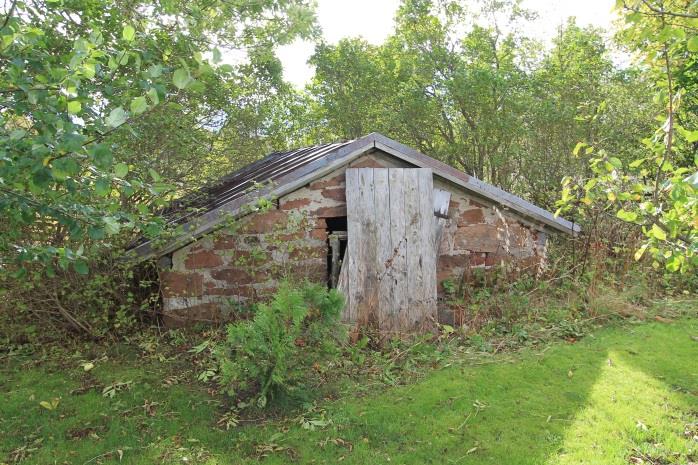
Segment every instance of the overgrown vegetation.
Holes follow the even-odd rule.
[[[88,270],[107,294],[119,296],[117,305],[94,305],[116,326],[126,319],[143,319],[137,308],[151,300],[127,283],[139,271],[125,270],[113,279],[101,273],[103,263],[112,263],[133,237],[163,235],[164,224],[155,213],[168,201],[274,149],[332,141],[378,131],[547,208],[553,208],[559,197],[560,181],[567,179],[562,198],[571,215],[588,233],[576,251],[586,256],[606,231],[624,228],[626,239],[612,245],[613,250],[650,250],[655,265],[689,273],[695,256],[695,114],[693,77],[696,52],[694,4],[682,0],[626,1],[616,7],[626,20],[611,40],[598,29],[581,27],[571,21],[561,27],[549,50],[525,32],[533,14],[516,1],[455,1],[404,0],[397,12],[395,31],[382,46],[373,46],[354,38],[331,45],[319,42],[314,57],[315,75],[308,87],[298,92],[285,83],[273,47],[299,38],[318,37],[311,4],[305,1],[267,0],[250,5],[211,2],[191,7],[103,1],[98,7],[77,2],[7,0],[0,25],[1,49],[0,209],[4,214],[0,244],[0,286],[7,302],[24,301],[33,292],[24,281],[56,290],[41,301],[60,301],[67,313],[51,307],[49,324],[71,328],[99,324],[82,314],[72,290],[60,291],[64,282],[81,283]],[[619,67],[611,57],[618,51],[637,53],[638,63]],[[233,66],[220,61],[232,49],[245,51],[248,58]],[[668,124],[654,133],[654,117],[660,113]],[[25,313],[40,324],[41,307]],[[126,310],[120,301],[132,294]],[[652,99],[653,85],[661,91]],[[105,334],[107,326],[91,333]]]
[[[698,38],[695,34],[698,14],[695,3],[666,1],[656,2],[616,2],[626,10],[626,25],[619,33],[620,40],[640,55],[648,77],[655,83],[655,101],[662,104],[664,110],[657,117],[662,125],[642,138],[642,152],[628,159],[604,141],[579,141],[573,152],[577,157],[582,149],[589,158],[589,171],[564,177],[560,211],[569,211],[574,206],[575,213],[585,219],[590,226],[596,227],[599,217],[611,214],[641,231],[643,240],[635,255],[637,261],[648,251],[655,267],[663,265],[671,272],[691,273],[698,263],[698,160],[695,103],[695,73]]]
[[[302,385],[311,370],[324,358],[331,354],[337,355],[341,335],[339,319],[344,302],[342,296],[335,290],[328,290],[322,285],[307,283],[294,287],[287,281],[281,283],[271,302],[258,304],[250,320],[228,324],[225,341],[215,350],[220,366],[220,380],[226,392],[237,402],[237,406],[241,408],[251,402],[260,407],[266,406],[269,397],[276,393],[292,391]]]
[[[7,311],[0,312],[0,334],[15,342],[28,342],[37,343],[60,340],[68,333],[93,339],[112,337],[123,337],[156,320],[156,314],[159,310],[157,274],[153,267],[147,266],[135,268],[131,265],[106,257],[92,259],[90,273],[85,275],[68,270],[57,270],[55,275],[48,277],[39,273],[33,273],[20,280],[16,280],[0,272],[0,297],[3,301],[0,306]]]
[[[595,321],[580,322],[572,329],[559,320],[548,334],[532,331],[521,352],[511,352],[501,340],[514,340],[513,335],[460,338],[442,336],[438,344],[416,341],[386,347],[383,353],[352,345],[339,364],[329,361],[320,363],[317,384],[308,386],[307,405],[291,404],[280,410],[239,412],[230,409],[229,399],[217,393],[210,382],[196,381],[211,359],[195,348],[214,335],[177,331],[144,333],[124,343],[101,346],[74,341],[64,348],[25,346],[1,355],[0,463],[87,463],[182,463],[206,464],[316,462],[373,463],[377,460],[398,463],[452,462],[533,464],[538,463],[685,463],[696,460],[695,415],[698,380],[690,370],[698,350],[695,303],[662,303],[647,312],[647,318],[658,316],[662,322],[644,323],[631,316],[620,325],[600,330]]]

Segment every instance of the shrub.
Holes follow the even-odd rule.
[[[226,341],[217,352],[220,368],[220,380],[227,393],[240,402],[251,399],[260,407],[265,407],[269,398],[280,391],[289,391],[301,387],[316,363],[329,356],[338,354],[340,331],[339,316],[344,304],[341,294],[334,290],[327,290],[324,286],[306,282],[297,287],[284,280],[270,302],[258,304],[252,319],[228,324]]]
[[[137,267],[109,256],[90,258],[90,268],[83,274],[71,269],[63,269],[58,266],[50,274],[39,268],[30,270],[21,280],[0,271],[0,337],[6,336],[15,341],[34,342],[63,341],[68,335],[98,339],[106,337],[129,335],[141,324],[153,321],[158,305],[157,275],[154,267],[143,265]]]

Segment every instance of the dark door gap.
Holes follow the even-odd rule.
[[[347,232],[347,216],[339,217],[326,218],[327,229],[328,237],[327,241],[328,245],[327,266],[327,284],[329,288],[336,288],[346,250],[348,237]]]

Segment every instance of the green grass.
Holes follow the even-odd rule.
[[[687,463],[698,459],[698,375],[698,320],[685,318],[670,324],[654,323],[605,328],[573,344],[561,342],[546,348],[528,349],[520,353],[491,356],[467,354],[413,384],[386,389],[379,387],[364,397],[345,396],[320,404],[331,424],[308,431],[295,420],[277,420],[256,424],[253,420],[226,432],[215,425],[221,414],[220,398],[208,394],[204,386],[197,384],[164,385],[162,379],[179,369],[174,362],[146,360],[131,352],[113,354],[87,374],[75,363],[40,363],[13,359],[0,375],[0,464],[25,456],[21,463],[51,464],[118,463],[141,464],[226,464],[263,463],[432,464],[572,464]],[[71,394],[72,389],[119,381],[134,381],[130,387],[106,399],[99,388]],[[39,401],[61,398],[53,412],[39,406]]]

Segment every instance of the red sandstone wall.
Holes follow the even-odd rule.
[[[291,270],[295,276],[303,276],[320,281],[325,279],[326,259],[326,226],[322,218],[308,218],[295,212],[273,209],[265,212],[248,215],[233,227],[223,229],[205,237],[175,252],[172,257],[172,269],[160,273],[165,314],[172,324],[179,320],[200,321],[217,321],[234,317],[235,303],[264,298],[275,290],[279,278]]]
[[[291,274],[295,279],[304,277],[323,282],[327,279],[327,256],[328,250],[325,218],[346,216],[345,181],[344,169],[340,169],[278,199],[275,208],[262,213],[251,214],[237,221],[233,225],[206,236],[172,254],[172,269],[160,272],[164,312],[168,324],[174,325],[197,321],[218,321],[234,318],[235,303],[261,299],[272,293],[281,277]],[[381,155],[368,154],[351,163],[350,167],[396,167],[405,165]]]
[[[171,325],[197,321],[218,321],[234,317],[234,303],[263,298],[274,291],[280,278],[290,272],[295,277],[305,277],[324,282],[326,278],[327,237],[325,218],[346,216],[345,183],[343,168],[278,199],[275,208],[265,212],[251,214],[237,221],[234,226],[217,231],[173,253],[171,270],[160,272],[165,317]],[[447,279],[458,283],[467,267],[489,267],[506,260],[521,268],[536,269],[545,257],[545,234],[526,225],[510,213],[504,213],[467,195],[459,189],[435,179],[435,187],[452,191],[448,220],[441,241],[437,271],[439,284]],[[405,163],[375,151],[358,159],[349,167],[407,167]]]
[[[537,273],[545,263],[546,243],[546,233],[510,212],[504,212],[483,199],[477,199],[458,189],[449,188],[447,184],[435,181],[435,187],[451,191],[452,195],[449,207],[449,219],[444,230],[440,246],[437,267],[437,279],[440,295],[443,290],[441,284],[446,279],[457,285],[463,277],[464,271],[468,268],[486,268],[506,263],[513,271],[522,272]]]

